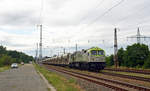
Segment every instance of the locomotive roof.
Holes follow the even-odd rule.
[[[88,49],[84,50],[83,48],[82,51],[87,51],[89,52],[93,50],[103,50],[104,52],[104,50],[98,47],[92,47]],[[81,51],[77,51],[73,53],[70,54],[73,54],[81,52]]]
[[[95,50],[104,50],[98,47],[93,47],[89,49],[88,50],[88,51]]]

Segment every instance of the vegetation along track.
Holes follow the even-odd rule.
[[[138,91],[136,90],[141,91],[150,91],[150,88],[142,87],[143,86],[138,86],[131,84],[118,81],[108,79],[99,77],[97,76],[95,76],[83,73],[71,71],[63,68],[63,69],[59,67],[52,67],[48,65],[47,67],[45,64],[45,66],[47,69],[56,70],[56,71],[71,75],[72,76],[83,79],[89,81],[93,83],[95,83],[99,85],[100,85],[113,89],[117,91]]]
[[[122,69],[116,68],[118,69],[114,68],[106,68],[103,70],[112,71],[125,72],[140,73],[141,74],[150,74],[150,70],[143,70],[131,69]]]

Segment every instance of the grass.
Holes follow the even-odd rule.
[[[53,85],[55,87],[57,91],[83,91],[77,84],[76,86],[76,81],[72,78],[69,79],[69,80],[64,77],[61,75],[59,75],[53,72],[51,72],[42,67],[38,66],[40,65],[35,64],[34,65],[36,69],[37,70],[43,74],[46,79],[47,79],[49,83]]]
[[[46,89],[49,91],[51,91],[51,89],[49,88]]]
[[[107,72],[120,74],[132,76],[137,76],[146,78],[150,78],[150,75],[143,74],[137,73],[126,72],[122,72],[110,71],[103,70],[102,72]]]
[[[0,67],[0,72],[2,72],[6,70],[10,69],[10,66],[2,66],[4,67]]]

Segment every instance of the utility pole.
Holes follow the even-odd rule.
[[[64,49],[64,55],[65,53],[65,47]]]
[[[117,28],[115,28],[114,31],[114,62],[116,69],[118,66],[118,59],[117,54],[118,50],[117,39]]]
[[[40,26],[40,41],[39,48],[40,46],[39,57],[40,61],[42,61],[42,23]]]
[[[133,36],[127,37],[128,38],[136,38],[137,39],[137,43],[141,44],[139,43],[141,43],[141,39],[145,39],[144,40],[148,38],[150,38],[150,37],[145,36],[140,34],[140,31],[138,26],[137,33],[137,34]]]
[[[59,50],[58,52],[58,58],[59,56]]]
[[[36,55],[35,60],[37,64],[38,62],[38,42],[36,46],[37,46],[36,53]]]
[[[78,46],[76,42],[76,53],[77,51],[77,50]]]

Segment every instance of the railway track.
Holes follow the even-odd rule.
[[[146,78],[137,76],[126,75],[114,73],[106,72],[101,72],[102,74],[107,75],[115,76],[125,78],[137,80],[148,82],[150,82],[150,78]]]
[[[142,74],[146,74],[150,75],[150,70],[142,70],[130,69],[122,69],[116,68],[118,69],[114,68],[106,68],[103,70],[112,71],[125,72],[129,72]]]
[[[71,71],[64,68],[57,67],[53,67],[44,65],[44,67],[45,67],[49,70],[53,70],[67,74],[78,78],[86,80],[93,83],[107,87],[113,89],[117,91],[150,91],[150,88],[142,87],[143,86],[138,86],[131,84],[118,81],[114,80],[107,79],[96,76],[91,75],[83,73]]]

